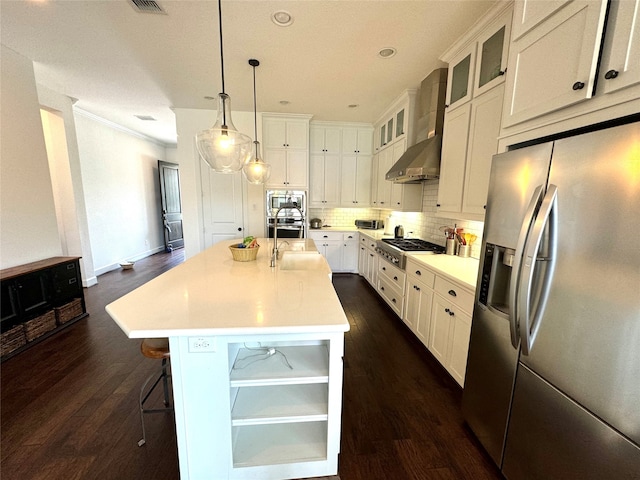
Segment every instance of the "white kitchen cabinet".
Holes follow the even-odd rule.
[[[633,85],[640,84],[640,0],[612,0],[608,14],[607,27],[598,83],[603,94],[610,94]]]
[[[428,346],[433,296],[433,287],[435,278],[435,274],[409,258],[406,265],[407,278],[406,297],[406,303],[403,318],[404,321],[425,346]]]
[[[514,9],[513,26],[512,24],[513,31],[512,35],[514,40],[518,39],[527,32],[552,15],[573,0],[521,0],[516,5]]]
[[[371,180],[373,161],[372,155],[358,154],[343,154],[341,161],[341,175],[339,181],[341,190],[340,195],[341,206],[346,207],[371,207]]]
[[[342,131],[342,153],[345,154],[372,155],[373,151],[373,128],[365,128],[345,127]]]
[[[280,189],[299,189],[306,190],[308,187],[308,170],[309,156],[308,151],[291,150],[283,149],[265,149],[264,154],[265,162],[271,165],[271,175],[265,187]]]
[[[407,89],[395,100],[390,105],[384,113],[375,124],[374,145],[374,153],[379,152],[392,145],[399,140],[405,139],[407,145],[412,145],[415,140],[414,123],[415,109],[415,105],[417,90],[413,89]]]
[[[342,271],[346,272],[357,273],[359,260],[358,251],[358,233],[345,233],[343,235],[342,267]]]
[[[263,124],[264,156],[265,162],[271,165],[271,175],[265,187],[280,189],[298,189],[307,190],[309,183],[308,179],[309,173],[309,122],[310,116],[304,115],[291,117],[272,114],[263,114]]]
[[[368,127],[345,127],[342,132],[343,134],[340,183],[341,189],[340,194],[341,206],[350,208],[357,207],[371,207],[371,191],[373,160],[372,156],[373,146],[373,129]]]
[[[388,172],[392,165],[393,155],[393,150],[387,148],[378,153],[377,171],[373,172],[373,182],[375,182],[377,186],[376,190],[376,197],[372,201],[372,206],[380,208],[391,208],[391,196],[392,182],[387,181],[385,178],[386,172]]]
[[[295,117],[279,116],[263,114],[263,142],[265,148],[286,148],[304,150],[309,151],[309,116]]]
[[[463,105],[472,98],[476,52],[477,44],[474,42],[463,51],[456,57],[451,60],[448,72],[447,88],[446,105],[447,111],[451,111]]]
[[[471,113],[471,104],[467,103],[454,111],[446,111],[443,129],[443,140],[441,160],[437,207],[436,213],[440,216],[442,212],[462,212],[462,191],[464,183],[466,158],[468,141],[469,125]]]
[[[406,273],[402,270],[384,259],[379,258],[378,263],[378,272],[377,289],[379,294],[398,316],[402,318],[404,307]]]
[[[339,154],[319,153],[311,153],[309,161],[309,206],[314,207],[328,207],[332,208],[340,206],[340,185],[341,181],[340,174],[341,163]]]
[[[509,9],[492,22],[483,32],[477,40],[477,59],[475,71],[474,89],[472,94],[474,98],[483,94],[504,82],[508,59],[509,45],[511,37],[512,11],[513,10]]]
[[[453,57],[451,65],[466,55],[472,55],[477,48],[478,62],[472,64],[467,95],[459,99],[455,108],[447,108],[444,121],[440,176],[436,215],[441,217],[483,221],[492,156],[498,152],[498,137],[500,133],[504,93],[505,73],[512,16],[512,6],[502,4],[488,14],[472,33],[462,38],[458,43],[465,45],[457,57]],[[447,93],[451,96],[454,87],[450,85]],[[448,72],[451,78],[452,67]],[[454,50],[447,55],[453,55]]]
[[[341,154],[342,129],[334,126],[323,126],[312,123],[310,127],[310,153],[325,153],[337,155]]]
[[[471,103],[453,112],[447,112],[445,119],[441,173],[437,206],[437,215],[449,218],[460,218],[479,221],[483,221],[489,181],[492,156],[497,153],[504,92],[504,84],[499,86],[474,99]]]
[[[354,232],[326,231],[313,231],[308,234],[309,238],[313,239],[319,253],[323,255],[327,261],[330,267],[332,272],[343,272],[358,273],[358,234]]]
[[[463,387],[469,345],[471,325],[471,314],[473,307],[473,292],[437,275],[435,281],[428,347],[431,352],[459,384]]]
[[[503,125],[508,127],[589,99],[593,95],[603,30],[606,17],[607,0],[575,0],[564,5],[559,2],[550,2],[537,16],[545,19],[540,22],[521,20],[528,7],[538,5],[529,1],[517,1],[515,5],[514,21],[514,31],[520,35],[511,44],[509,57],[505,107]],[[521,23],[527,25],[528,29],[517,27]],[[546,16],[550,11],[554,11],[551,16]]]
[[[636,114],[640,111],[640,44],[640,0],[585,1],[537,3],[526,0],[516,0],[514,19],[507,74],[502,126],[498,149],[502,152],[509,146]],[[538,18],[537,22],[530,22],[524,32],[516,39],[517,21],[523,17],[518,12],[525,11],[524,18]],[[575,82],[585,83],[583,88],[573,92],[572,87]],[[598,75],[594,91],[588,87],[593,83],[597,71]],[[603,37],[600,26],[606,17],[606,24]],[[609,10],[605,16],[603,10],[608,2]],[[588,72],[588,79],[581,73]],[[537,10],[543,13],[534,16]]]
[[[362,234],[360,236],[359,271],[360,275],[365,277],[371,286],[377,289],[378,265],[378,255],[375,250],[376,246],[376,241],[370,237]]]

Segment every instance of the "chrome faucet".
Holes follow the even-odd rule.
[[[302,227],[299,232],[299,238],[301,238],[304,230],[304,216],[302,210],[296,205],[292,203],[288,203],[282,205],[276,212],[274,219],[274,245],[271,256],[270,267],[275,267],[279,254],[277,241],[278,221],[278,216],[281,210],[286,209],[296,209],[300,214],[302,221]]]

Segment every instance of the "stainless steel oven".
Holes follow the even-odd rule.
[[[306,206],[306,191],[290,191],[270,190],[266,192],[266,230],[268,238],[274,238],[274,227],[278,229],[277,234],[278,238],[302,238],[306,237],[306,214],[305,210]],[[275,217],[279,210],[277,221]]]

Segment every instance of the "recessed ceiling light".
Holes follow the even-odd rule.
[[[283,27],[290,26],[293,22],[293,18],[291,14],[282,10],[274,12],[271,16],[272,21],[277,25]]]
[[[286,105],[290,104],[290,102],[286,100],[282,100],[278,102],[282,105]]]
[[[217,97],[211,96],[204,96],[203,98],[206,100],[213,100],[217,99]]]
[[[388,47],[381,49],[378,53],[378,55],[382,58],[389,58],[393,57],[396,53],[396,49],[392,47]]]
[[[359,104],[352,104],[348,105],[348,108],[353,109],[357,108],[358,106],[359,108]]]
[[[153,117],[148,115],[134,115],[139,119],[145,121],[155,121],[157,120]]]

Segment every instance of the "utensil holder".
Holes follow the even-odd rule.
[[[469,257],[471,252],[471,245],[464,245],[460,244],[458,248],[458,256],[463,257]]]
[[[445,253],[448,255],[455,255],[456,253],[456,240],[454,239],[446,239],[446,244]]]

